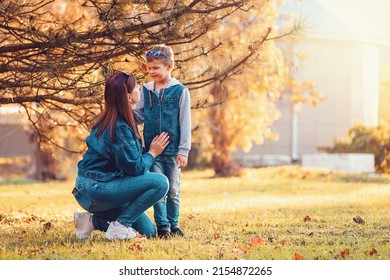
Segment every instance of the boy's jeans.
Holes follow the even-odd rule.
[[[156,224],[157,228],[162,229],[168,229],[172,227],[176,227],[178,225],[180,205],[180,174],[181,170],[178,168],[176,160],[178,156],[163,156],[159,155],[155,160],[155,162],[150,171],[164,174],[168,178],[169,184],[168,194],[154,205],[154,217]]]
[[[108,227],[108,222],[116,220],[126,226],[133,227],[141,233],[148,236],[153,235],[154,227],[152,223],[145,213],[146,210],[166,195],[168,187],[168,181],[165,175],[149,172],[140,176],[118,178],[105,182],[83,177],[77,177],[74,192],[74,196],[81,207],[93,214],[92,221],[95,229],[106,231]]]

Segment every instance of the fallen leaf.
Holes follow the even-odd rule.
[[[248,247],[247,245],[242,246],[244,247],[238,248],[233,248],[232,251],[234,254],[240,255],[244,253],[245,254],[247,253],[249,248]]]
[[[251,238],[251,246],[254,247],[263,243],[263,239],[261,237],[255,236]]]
[[[213,237],[215,238],[213,239],[217,239],[221,238],[221,234],[219,233],[214,233]]]
[[[281,241],[282,245],[284,245],[288,242],[284,239],[282,240]]]
[[[344,251],[340,251],[340,253],[342,257],[343,258],[344,258],[350,254],[348,253],[350,253],[348,248],[347,247]]]
[[[369,252],[369,253],[371,256],[378,253],[376,249],[377,248],[372,247],[370,251]]]
[[[306,221],[304,222],[311,221],[311,217],[307,215],[304,217],[304,221]]]
[[[241,247],[241,251],[244,253],[247,253],[249,249],[248,245],[244,245]]]
[[[135,242],[129,246],[129,249],[136,251],[140,251],[143,247],[143,244],[139,242]]]
[[[366,222],[359,216],[357,216],[353,218],[353,221],[359,224],[363,224]]]
[[[46,222],[43,226],[44,230],[49,230],[53,228],[51,227],[53,227],[51,222]]]
[[[304,257],[301,255],[297,253],[295,253],[294,256],[295,260],[304,260]]]

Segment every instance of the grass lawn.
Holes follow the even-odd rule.
[[[88,260],[93,259],[182,260],[224,260],[245,259],[286,260],[294,259],[319,260],[349,259],[368,260],[390,259],[390,178],[385,176],[351,175],[318,170],[303,169],[293,166],[258,169],[245,169],[242,178],[211,178],[212,171],[186,171],[182,173],[181,196],[181,225],[187,235],[183,238],[177,237],[170,240],[150,239],[140,243],[129,241],[105,241],[103,233],[97,231],[92,240],[80,241],[74,236],[73,212],[81,209],[71,195],[73,181],[66,182],[32,183],[14,182],[0,185],[0,259],[14,260],[19,259],[81,259]],[[357,216],[361,217],[360,223],[354,222]],[[147,214],[153,215],[150,209]]]

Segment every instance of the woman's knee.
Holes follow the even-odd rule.
[[[153,185],[157,188],[166,193],[168,191],[169,183],[168,179],[167,178],[164,174],[158,173],[149,173],[152,175],[153,179]]]

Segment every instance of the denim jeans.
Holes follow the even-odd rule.
[[[145,211],[166,195],[168,187],[168,181],[165,175],[149,172],[140,176],[130,177],[126,176],[117,178],[107,181],[98,181],[91,178],[81,177],[77,177],[75,187],[76,190],[74,194],[77,201],[81,207],[93,214],[92,222],[96,230],[106,231],[108,227],[108,222],[116,220],[126,226],[132,227],[144,235],[151,236],[155,234],[154,225],[146,214]]]
[[[167,229],[178,225],[180,205],[180,174],[181,170],[177,167],[176,156],[163,156],[159,155],[155,160],[155,162],[151,169],[152,172],[161,173],[167,176],[169,183],[169,187],[167,195],[157,202],[154,206],[154,217],[156,224],[157,228],[163,229]]]

